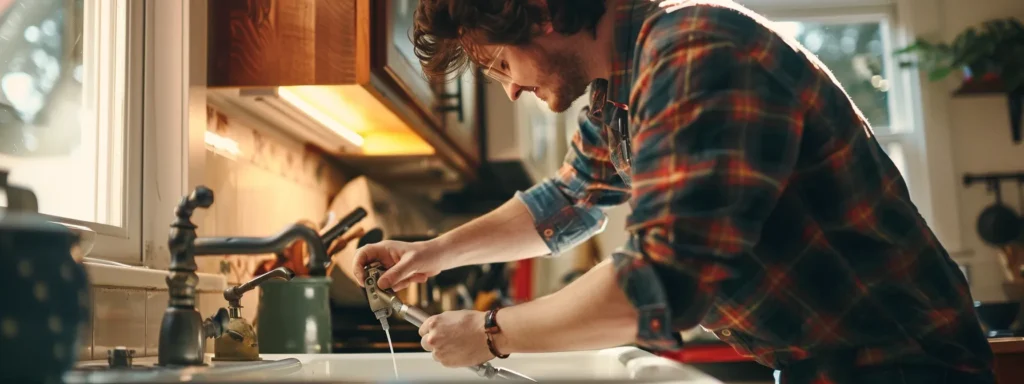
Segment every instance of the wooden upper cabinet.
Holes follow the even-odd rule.
[[[208,85],[212,87],[251,87],[293,85],[353,84],[368,81],[368,64],[364,58],[368,57],[368,45],[358,44],[357,1],[307,0],[217,0],[208,2]]]
[[[293,87],[298,90],[313,89],[304,86],[326,87],[359,116],[352,125],[366,137],[367,147],[385,154],[391,144],[419,149],[413,140],[401,141],[404,133],[413,132],[463,174],[473,174],[480,163],[479,120],[475,72],[464,75],[460,93],[456,84],[430,84],[423,75],[410,40],[414,12],[419,1],[413,0],[217,0],[208,2],[208,85],[212,88],[252,88]],[[324,108],[332,109],[332,98]],[[457,114],[462,109],[462,120]]]

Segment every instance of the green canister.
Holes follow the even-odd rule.
[[[329,299],[330,277],[297,277],[289,281],[272,280],[262,283],[257,318],[257,334],[260,352],[275,354],[331,353],[332,335]]]

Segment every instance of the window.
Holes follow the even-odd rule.
[[[917,203],[926,219],[931,220],[928,189],[929,185],[922,136],[915,124],[912,111],[912,85],[905,71],[897,72],[895,62],[891,54],[894,50],[893,37],[890,26],[891,18],[888,13],[871,14],[847,14],[840,16],[823,16],[795,18],[775,17],[776,26],[780,33],[793,37],[819,58],[830,70],[871,124],[876,139],[905,178],[913,200]]]
[[[832,0],[811,6],[801,1],[785,0],[749,0],[754,9],[775,22],[779,31],[792,36],[828,66],[854,102],[865,114],[872,126],[876,138],[905,178],[913,201],[945,247],[952,253],[963,252],[955,190],[959,186],[950,157],[950,137],[942,114],[945,102],[943,96],[935,96],[934,92],[949,92],[938,85],[927,83],[917,70],[899,69],[891,53],[897,48],[908,44],[919,34],[914,30],[928,14],[928,7],[917,2],[894,0]]]
[[[90,256],[137,264],[141,262],[141,133],[142,27],[144,2],[125,0],[0,0],[0,168],[10,170],[10,183],[30,187],[38,197],[40,212],[56,221],[90,227],[98,236]]]
[[[780,33],[793,37],[819,58],[832,72],[855,104],[863,113],[870,123],[877,140],[903,175],[912,190],[921,186],[913,182],[912,173],[920,171],[916,164],[911,164],[912,157],[906,152],[914,146],[907,142],[915,139],[911,134],[913,127],[906,111],[910,103],[903,103],[907,96],[894,74],[888,19],[885,15],[862,15],[864,16],[824,17],[794,20],[777,21],[776,26]]]

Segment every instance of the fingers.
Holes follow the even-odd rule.
[[[430,352],[433,359],[444,366],[451,368],[469,366],[475,358],[466,354],[465,344],[459,342],[459,337],[452,338],[452,334],[446,332],[445,324],[439,325],[441,315],[436,315],[429,318],[423,323],[419,329],[419,333],[421,336],[421,346],[425,351]],[[451,328],[446,330],[450,332]]]
[[[421,347],[426,351],[430,352],[434,351],[434,341],[435,337],[431,332],[435,325],[437,316],[435,315],[430,317],[419,327],[418,332],[421,337]]]
[[[406,280],[402,281],[395,285],[391,287],[392,290],[398,292],[408,288],[412,281]],[[387,289],[385,286],[381,285],[382,288]]]
[[[427,340],[429,339],[425,337],[421,339],[421,346],[425,351],[429,352],[433,352],[433,347],[432,343]]]
[[[425,283],[428,277],[424,274],[420,273],[415,273],[410,278],[401,281],[392,288],[395,291],[400,291],[405,289],[409,287],[413,283]]]
[[[392,288],[393,285],[402,284],[409,285],[407,280],[412,276],[408,276],[415,273],[413,261],[416,259],[413,257],[404,257],[392,266],[385,266],[389,268],[381,275],[378,281],[378,286],[383,289]]]
[[[425,274],[421,273],[417,273],[412,275],[409,280],[416,283],[425,283],[429,277]]]
[[[364,246],[356,251],[356,254],[353,260],[353,267],[352,272],[357,282],[361,287],[366,278],[364,270],[365,266],[375,261],[381,262],[385,268],[390,268],[396,264],[396,261],[389,250],[387,243],[378,243]]]
[[[437,320],[436,319],[437,315],[429,317],[427,320],[426,319],[423,323],[419,328],[418,331],[419,336],[424,337],[432,330]]]

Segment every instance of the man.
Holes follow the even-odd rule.
[[[426,74],[437,78],[475,63],[502,84],[513,102],[524,92],[532,92],[557,112],[566,110],[593,80],[590,108],[580,116],[580,129],[558,175],[520,194],[496,210],[434,240],[420,243],[386,242],[360,249],[354,262],[359,281],[363,264],[377,259],[389,267],[379,285],[399,289],[455,266],[508,261],[561,252],[604,229],[603,208],[629,202],[633,208],[626,227],[631,239],[608,259],[556,294],[495,312],[455,311],[432,317],[420,329],[424,347],[446,366],[468,366],[513,353],[594,349],[634,343],[648,349],[679,348],[678,331],[701,325],[743,353],[781,372],[781,383],[992,383],[991,352],[977,321],[967,283],[911,201],[903,178],[872,136],[869,124],[825,66],[797,43],[774,32],[770,22],[728,0],[662,1],[420,0],[413,39]]]

